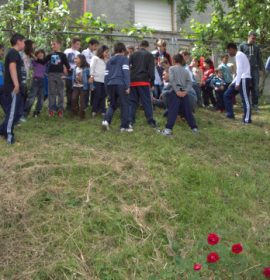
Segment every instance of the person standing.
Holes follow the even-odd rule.
[[[12,47],[6,56],[5,61],[4,93],[3,99],[5,107],[5,116],[4,120],[0,126],[0,135],[6,139],[8,144],[12,144],[15,142],[14,131],[14,124],[19,120],[20,116],[19,112],[21,108],[22,104],[22,92],[23,88],[22,79],[23,74],[21,73],[25,71],[24,67],[24,63],[21,57],[19,52],[23,51],[25,46],[25,37],[20,34],[15,34],[11,37],[10,42]]]
[[[153,110],[151,96],[150,87],[153,88],[155,79],[155,67],[154,58],[152,54],[147,50],[149,47],[149,41],[143,40],[140,45],[140,49],[130,56],[129,62],[130,66],[131,80],[130,103],[130,109],[129,116],[130,128],[135,122],[136,111],[140,101],[143,107],[145,114],[147,120],[149,125],[155,128],[156,126],[156,122],[153,117]]]
[[[72,84],[73,70],[74,70],[76,66],[75,62],[75,58],[80,54],[81,42],[82,41],[78,38],[73,38],[71,44],[71,48],[66,49],[64,52],[67,57],[67,59],[71,68],[71,70],[67,76],[66,77],[66,88],[67,106],[67,110],[70,111],[71,111],[72,107],[72,91],[73,93]]]
[[[226,91],[224,95],[224,101],[227,114],[227,118],[234,119],[233,104],[233,97],[235,90],[240,92],[243,105],[244,112],[243,119],[243,124],[247,124],[252,122],[251,117],[250,93],[249,88],[251,80],[251,75],[250,64],[248,59],[246,55],[242,52],[237,50],[237,47],[235,43],[228,43],[227,48],[228,52],[231,57],[235,57],[237,70],[236,76],[229,87]]]
[[[260,75],[260,71],[264,71],[264,64],[262,58],[260,47],[256,44],[257,34],[256,32],[252,31],[250,31],[248,35],[248,40],[240,45],[240,51],[244,53],[248,58],[250,63],[251,71],[252,85],[251,89],[252,105],[253,109],[258,112],[259,108],[258,109],[259,97],[259,87]]]

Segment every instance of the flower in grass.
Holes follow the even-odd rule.
[[[270,278],[270,267],[266,267],[265,269],[264,267],[263,273],[265,277],[266,278]]]
[[[220,237],[215,233],[210,233],[208,236],[208,244],[213,246],[219,243],[220,239]]]
[[[242,253],[243,249],[243,248],[242,244],[238,243],[233,245],[232,246],[232,253],[237,254],[238,254]]]
[[[195,263],[194,266],[194,270],[196,271],[200,271],[202,267],[202,265],[198,263]]]
[[[220,257],[218,254],[219,253],[214,252],[211,252],[207,257],[207,262],[210,263],[215,263],[219,261]]]

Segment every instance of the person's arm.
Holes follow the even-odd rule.
[[[17,66],[16,62],[11,62],[9,65],[9,69],[11,77],[14,87],[13,92],[16,94],[18,94],[20,89],[19,83],[18,79]]]
[[[239,86],[241,82],[242,75],[244,68],[243,70],[243,65],[241,56],[237,56],[236,54],[236,67],[237,71],[236,76],[234,80],[235,80],[235,83],[236,87],[240,87]]]
[[[169,82],[171,85],[174,92],[175,90],[175,93],[177,93],[179,89],[178,89],[176,80],[175,80],[173,68],[171,66],[169,69]]]
[[[263,61],[260,47],[258,45],[258,51],[257,56],[259,57],[257,57],[259,68],[261,71],[265,72],[264,64]]]
[[[187,93],[191,91],[192,89],[192,81],[190,77],[190,75],[187,71],[186,80],[186,91]]]
[[[97,60],[97,57],[94,56],[91,61],[90,66],[90,78],[89,82],[92,83],[94,82],[95,72]]]
[[[130,87],[130,73],[129,62],[128,58],[124,57],[126,58],[123,61],[122,67],[122,71],[124,76],[124,80],[125,84],[126,92],[129,93]]]
[[[154,58],[150,53],[149,59],[150,57],[148,72],[150,80],[150,84],[152,88],[154,86],[155,76],[155,63]]]
[[[63,54],[62,57],[62,62],[67,69],[69,71],[71,68],[67,58],[65,54]]]
[[[110,61],[108,61],[106,65],[106,68],[104,78],[104,83],[106,87],[108,84],[108,80],[110,73]]]

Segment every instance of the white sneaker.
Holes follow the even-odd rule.
[[[199,132],[198,128],[193,128],[192,131],[194,134],[200,133]]]
[[[108,121],[104,120],[103,122],[102,120],[102,126],[103,130],[108,131],[110,129],[109,126],[109,125]]]
[[[170,129],[165,128],[164,130],[159,130],[158,132],[163,135],[166,136],[172,136],[172,130]]]
[[[95,118],[97,114],[94,112],[92,112],[92,118]]]
[[[21,117],[19,121],[19,122],[23,123],[27,121],[25,117]]]
[[[121,134],[122,132],[126,132],[130,133],[133,132],[133,128],[129,128],[131,127],[127,128],[121,128],[120,130]]]

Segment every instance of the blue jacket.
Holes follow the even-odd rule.
[[[2,62],[0,60],[0,87],[1,89],[4,85],[4,66]]]
[[[88,91],[90,86],[89,83],[90,71],[89,67],[83,69],[83,75],[82,73],[83,79],[83,90]],[[72,87],[74,84],[74,82],[76,78],[76,69],[78,67],[75,67],[75,68],[72,72]]]
[[[129,61],[127,57],[122,55],[115,55],[108,61],[106,65],[105,76],[105,81],[104,81],[106,86],[111,85],[121,85],[125,86],[125,90],[130,88],[130,76],[129,65]]]
[[[214,76],[212,79],[210,84],[212,88],[218,88],[219,91],[221,87],[224,86],[224,87],[226,86],[226,82],[221,78],[217,76]]]

